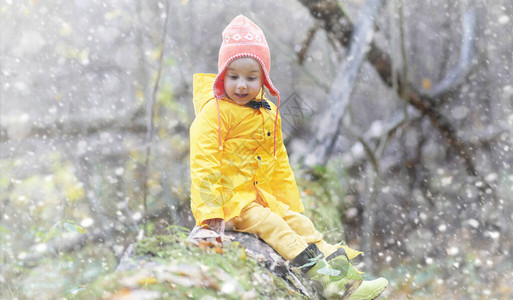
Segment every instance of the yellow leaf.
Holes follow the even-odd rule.
[[[222,245],[221,247],[218,243],[217,245],[215,245],[214,251],[219,254],[223,254],[224,253],[223,250]]]
[[[121,11],[119,10],[114,10],[114,11],[106,13],[104,16],[105,19],[107,20],[111,20],[115,18],[116,18],[121,15]]]
[[[244,261],[245,260],[247,259],[247,256],[245,251],[244,248],[240,248],[239,259]]]
[[[160,56],[162,51],[162,47],[158,46],[160,47],[155,48],[151,53],[151,58],[157,60]]]
[[[83,183],[79,182],[71,185],[66,188],[65,193],[70,202],[74,202],[81,199],[85,197],[85,191],[83,187]]]
[[[154,277],[146,277],[138,280],[137,283],[140,285],[149,285],[156,284],[158,282],[156,278]]]
[[[72,32],[72,27],[67,23],[63,23],[61,27],[60,34],[62,36],[69,36]]]
[[[431,80],[427,78],[424,78],[422,81],[422,85],[425,90],[430,90],[432,86]]]
[[[139,87],[136,91],[136,97],[139,101],[140,100],[144,99],[144,91],[140,88]]]
[[[118,299],[118,296],[121,299],[131,294],[131,290],[127,288],[124,288],[118,291],[114,294],[112,295],[111,299]]]

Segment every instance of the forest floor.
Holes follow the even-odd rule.
[[[112,272],[97,279],[73,295],[72,299],[254,299],[308,299],[303,294],[293,289],[280,277],[273,274],[262,264],[247,256],[243,246],[235,242],[223,247],[199,247],[185,242],[188,233],[186,229],[173,227],[167,235],[158,235],[144,239],[135,245],[134,255],[130,259],[133,265],[130,270]],[[513,292],[510,283],[512,279],[512,269],[506,266],[502,270],[504,277],[497,282],[488,282],[481,280],[479,274],[470,271],[470,265],[461,274],[464,279],[456,280],[448,278],[441,267],[434,264],[426,267],[407,265],[383,270],[379,273],[389,279],[390,285],[380,299],[432,299],[436,297],[442,299],[511,299]]]

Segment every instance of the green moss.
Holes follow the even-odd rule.
[[[324,234],[324,237],[328,242],[335,243],[343,242],[345,239],[341,212],[345,210],[343,199],[346,193],[344,187],[344,182],[345,174],[343,169],[335,163],[324,168],[319,167],[310,171],[308,179],[300,178],[298,183],[301,193],[301,198],[305,206],[305,210],[304,214],[312,220],[318,230]]]
[[[113,298],[117,296],[127,295],[160,299],[206,299],[210,298],[221,299],[239,299],[243,298],[260,299],[302,299],[302,295],[289,289],[283,279],[275,276],[253,259],[246,257],[244,250],[238,243],[233,243],[224,247],[222,253],[218,253],[219,249],[211,248],[203,250],[196,246],[185,244],[186,231],[180,229],[173,228],[169,234],[150,237],[142,240],[136,246],[133,262],[138,262],[141,267],[128,271],[112,273],[100,278],[90,285],[79,291],[71,298],[84,299]]]

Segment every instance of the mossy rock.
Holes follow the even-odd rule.
[[[124,257],[117,271],[102,277],[80,291],[74,296],[78,299],[231,299],[303,299],[308,298],[292,285],[290,279],[273,274],[266,266],[265,259],[259,262],[247,254],[244,247],[238,242],[229,243],[220,248],[213,247],[201,249],[194,245],[187,245],[185,241],[188,231],[174,228],[168,235],[162,235],[146,238],[133,245],[130,253]]]

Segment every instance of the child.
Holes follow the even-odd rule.
[[[349,276],[352,267],[347,261],[360,253],[349,248],[332,245],[324,241],[321,233],[316,230],[311,220],[300,213],[304,210],[283,142],[279,110],[280,96],[270,77],[270,53],[263,31],[246,17],[239,15],[223,30],[223,41],[219,51],[218,74],[194,74],[194,105],[196,117],[190,129],[191,195],[191,206],[197,225],[205,225],[222,234],[227,225],[238,231],[256,234],[293,265],[300,267],[315,279],[328,283],[335,279],[326,280],[318,270],[327,266],[339,266],[345,273],[338,272],[339,283],[336,287],[340,295],[352,293],[351,299],[372,299],[379,296],[388,283],[382,278],[372,281],[363,281],[356,271]],[[265,87],[277,100],[278,107],[264,98]],[[312,267],[310,261],[320,257],[326,257]]]

